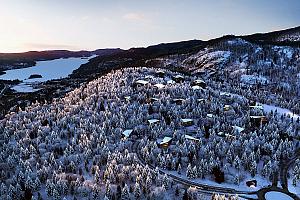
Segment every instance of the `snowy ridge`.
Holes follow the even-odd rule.
[[[224,65],[228,60],[230,55],[230,52],[228,51],[216,51],[210,48],[207,48],[203,50],[198,52],[197,54],[191,56],[183,61],[182,63],[184,67],[189,69],[189,71],[193,71],[195,73],[199,72],[198,71]]]
[[[295,33],[288,34],[284,34],[280,35],[277,39],[277,41],[282,41],[280,42],[284,41],[295,42],[299,42],[300,40],[300,34],[299,32],[295,32]]]

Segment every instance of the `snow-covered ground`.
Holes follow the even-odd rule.
[[[295,114],[289,110],[287,109],[281,108],[276,106],[264,104],[262,104],[263,106],[264,112],[269,113],[272,111],[274,112],[277,111],[277,113],[281,115],[285,115],[293,118],[296,119],[300,117],[299,115]]]
[[[20,83],[20,84],[13,86],[12,89],[18,92],[25,92],[23,93],[35,92],[39,90],[39,89],[32,88],[34,87],[30,84],[28,83]]]
[[[225,180],[225,182],[221,183],[222,184],[216,183],[213,179],[212,181],[212,177],[206,177],[206,179],[199,179],[201,178],[193,179],[188,179],[185,174],[177,174],[179,173],[175,171],[161,170],[168,174],[171,174],[176,176],[190,181],[195,183],[204,184],[210,186],[221,187],[230,188],[234,189],[238,191],[245,191],[249,192],[258,191],[258,190],[271,184],[270,182],[258,175],[252,178],[250,175],[246,175],[246,178],[242,181],[239,184],[239,185],[232,183],[227,182],[230,181],[234,181],[232,180]],[[257,180],[257,187],[248,187],[246,184],[247,181],[251,181],[249,180]]]
[[[245,83],[246,84],[256,84],[258,83],[265,84],[269,82],[268,79],[262,76],[250,75],[242,75],[241,78],[241,82]]]
[[[273,192],[267,192],[265,195],[266,200],[293,200],[293,198],[283,193],[275,191],[271,191]]]
[[[288,179],[288,184],[289,192],[293,193],[299,196],[300,196],[300,189],[299,185],[295,186],[292,184],[292,180],[290,179]]]

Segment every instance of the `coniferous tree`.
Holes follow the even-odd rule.
[[[122,190],[121,199],[124,200],[128,200],[130,198],[129,195],[129,189],[126,183],[124,187]]]
[[[136,183],[134,187],[134,195],[136,199],[139,199],[141,195],[141,189],[139,183]]]

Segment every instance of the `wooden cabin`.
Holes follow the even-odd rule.
[[[193,119],[187,119],[189,118],[185,119],[181,119],[181,124],[186,127],[191,126],[195,123],[194,122]]]
[[[172,103],[174,103],[178,105],[182,105],[182,103],[186,100],[184,99],[179,98],[177,99],[178,98],[174,99],[173,98]]]
[[[218,131],[217,136],[226,138],[230,140],[232,140],[236,139],[236,136],[234,136],[230,134],[223,132],[219,132]]]
[[[175,75],[174,77],[173,75],[173,80],[178,83],[180,83],[184,81],[184,76],[180,75]]]
[[[158,70],[156,73],[157,76],[163,78],[165,76],[165,72],[161,70]]]
[[[232,107],[229,105],[224,105],[223,109],[224,111],[228,111],[231,110]]]
[[[122,136],[126,138],[129,138],[133,131],[132,129],[128,129],[122,132]]]
[[[198,86],[204,89],[205,89],[207,85],[206,84],[203,80],[199,79],[192,81],[191,86]]]
[[[197,102],[201,103],[205,103],[206,100],[201,98],[202,99],[197,99]]]
[[[268,118],[267,120],[266,116],[250,116],[250,121],[251,125],[258,127],[261,125],[263,125],[267,123],[268,122]]]
[[[249,187],[257,187],[257,180],[248,180],[250,181],[246,181],[246,185]]]
[[[201,140],[199,139],[194,137],[186,134],[185,137],[185,139],[191,140],[195,142],[199,142]]]
[[[245,129],[241,127],[237,126],[232,126],[232,127],[235,132],[236,130],[238,134],[242,133]]]
[[[150,125],[156,124],[160,122],[160,120],[156,119],[149,119],[148,122],[149,126]]]
[[[147,85],[148,83],[149,85],[149,81],[143,80],[138,80],[134,82],[133,86],[136,87],[142,87]]]
[[[157,139],[157,141],[156,141],[158,146],[161,148],[167,149],[165,148],[167,148],[171,145],[172,139],[172,137],[169,137],[167,136],[162,139]]]
[[[166,86],[163,84],[157,83],[159,84],[155,84],[154,87],[156,87],[158,89],[162,89]]]

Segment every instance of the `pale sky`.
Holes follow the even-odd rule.
[[[33,50],[64,49],[75,50],[92,50],[100,48],[111,48],[116,47],[125,48],[147,46],[164,42],[169,42],[196,39],[206,40],[228,34],[249,34],[257,32],[264,32],[292,27],[300,25],[300,0],[0,0],[0,52],[19,52]]]

